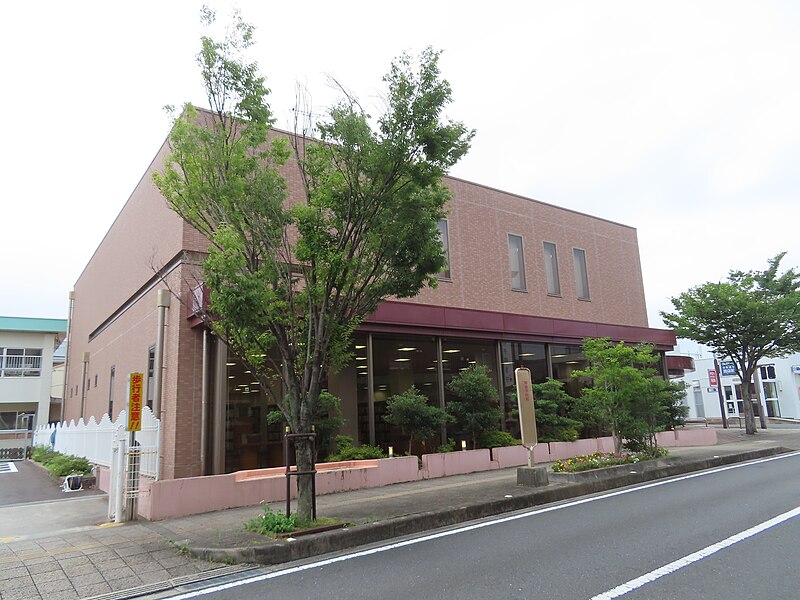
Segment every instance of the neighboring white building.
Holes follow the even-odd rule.
[[[714,375],[714,359],[710,358],[694,358],[695,371],[687,371],[681,379],[687,383],[686,403],[689,407],[689,418],[701,418],[720,419],[720,402],[717,384],[721,387],[726,413],[728,417],[743,416],[741,381],[737,375],[732,362],[727,359],[720,360],[721,380],[716,383]],[[755,390],[768,417],[777,417],[800,419],[800,354],[795,354],[785,358],[762,359],[753,380]]]
[[[64,339],[68,320],[12,317],[0,317],[0,430],[31,429],[48,422],[50,415],[51,392],[54,351]]]

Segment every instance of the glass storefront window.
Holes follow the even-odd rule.
[[[531,371],[531,378],[533,383],[541,383],[545,381],[548,375],[545,344],[541,344],[517,342],[501,342],[501,361],[502,381],[504,393],[503,406],[507,431],[511,432],[515,437],[519,437],[519,421],[515,412],[517,408],[515,373],[515,368],[526,367]]]
[[[573,397],[579,397],[582,388],[589,383],[572,376],[573,371],[585,369],[588,365],[583,355],[581,346],[577,345],[570,345],[554,344],[550,346],[553,379],[564,382],[564,390]]]
[[[385,422],[386,402],[392,396],[404,392],[413,386],[426,397],[432,406],[440,406],[439,394],[438,371],[436,364],[437,351],[435,339],[431,337],[385,337],[373,336],[372,346],[373,352],[373,386],[375,429],[375,443],[385,449],[391,445],[398,449],[408,447],[399,429]],[[442,442],[438,438],[432,441],[433,446],[438,445]]]
[[[244,364],[231,357],[227,362],[227,392],[225,443],[225,471],[229,472],[273,466],[283,465],[282,424],[268,425],[266,421],[266,415],[278,407],[272,403],[271,397],[262,390],[259,383]],[[280,384],[276,382],[276,393],[280,388]]]

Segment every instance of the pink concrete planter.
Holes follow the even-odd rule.
[[[717,444],[717,435],[715,429],[706,427],[699,428],[679,429],[675,430],[676,446],[708,446]]]
[[[674,431],[664,431],[656,433],[656,442],[658,446],[666,448],[671,447],[675,447],[677,444],[676,436]]]
[[[597,451],[598,447],[595,437],[590,439],[583,439],[572,442],[552,442],[549,444],[550,448],[550,460],[554,461],[569,458],[580,455],[591,454]]]
[[[528,462],[528,452],[526,448],[518,445],[519,446],[500,447],[492,449],[491,453],[493,461],[496,462],[499,469],[520,466],[527,466]],[[541,463],[550,461],[549,447],[547,443],[539,443],[534,448],[534,463]]]
[[[614,452],[614,444],[613,437],[609,436],[604,436],[606,437],[596,438],[597,442],[597,450],[604,453]]]
[[[492,463],[489,449],[479,449],[478,450],[460,451],[438,454],[427,454],[422,456],[423,479],[427,479],[490,470],[497,467],[496,463]]]

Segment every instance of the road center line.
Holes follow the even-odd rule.
[[[790,511],[784,513],[725,539],[670,563],[601,594],[595,596],[590,600],[611,600],[624,595],[660,578],[675,572],[682,568],[699,561],[739,542],[756,535],[768,529],[795,517],[800,514],[800,506]]]
[[[245,579],[203,589],[172,597],[172,600],[181,600],[193,598],[240,586],[280,577],[304,571],[396,549],[512,521],[584,504],[695,478],[735,469],[800,456],[800,451],[789,453],[744,463],[738,463],[718,468],[653,482],[639,486],[627,488],[604,494],[582,498],[577,500],[495,519],[483,521],[466,526],[447,530],[386,545],[354,552],[271,572]]]

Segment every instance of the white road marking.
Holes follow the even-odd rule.
[[[601,594],[595,596],[590,600],[610,600],[624,595],[662,577],[675,572],[682,568],[699,561],[741,541],[756,535],[768,529],[795,517],[800,514],[800,506],[789,511],[707,547],[670,563]]]
[[[172,600],[181,600],[193,598],[237,587],[351,560],[429,541],[542,514],[656,487],[739,468],[800,456],[800,451],[744,463],[738,463],[710,470],[698,472],[670,479],[661,480],[638,486],[551,506],[478,523],[381,546],[355,552],[272,572],[249,578],[203,589],[172,597]]]
[[[12,462],[5,462],[0,464],[0,474],[5,473],[17,473],[18,471],[16,465]]]

